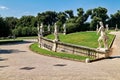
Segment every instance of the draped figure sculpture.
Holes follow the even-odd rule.
[[[43,32],[44,32],[43,28],[43,24],[42,22],[40,28],[40,32],[41,38],[43,36]]]
[[[102,41],[104,45],[104,49],[107,50],[108,50],[108,46],[107,41],[108,41],[108,37],[105,30],[104,26],[102,22],[99,22],[100,26],[100,27],[97,33],[98,35],[100,32],[100,37],[98,38],[99,48],[98,49],[102,48],[102,46],[101,41]]]
[[[43,37],[43,24],[42,22],[40,26],[38,22],[37,26],[38,34],[38,41],[39,45],[38,45],[40,48],[42,43],[41,42],[41,37]]]
[[[63,34],[66,35],[66,24],[64,24],[63,27]]]
[[[57,24],[55,22],[54,29],[54,34],[55,38],[54,41],[59,41],[58,30]]]

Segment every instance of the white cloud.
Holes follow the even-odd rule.
[[[9,9],[5,6],[0,6],[0,10],[6,10]]]

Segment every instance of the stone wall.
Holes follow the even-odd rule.
[[[55,51],[58,52],[62,52],[70,54],[80,55],[87,56],[97,59],[101,58],[106,57],[107,54],[108,56],[108,52],[100,51],[96,49],[82,46],[75,45],[67,43],[65,43],[57,41],[52,40],[42,37],[41,40],[41,48],[43,48],[49,50]]]

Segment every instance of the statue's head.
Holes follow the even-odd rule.
[[[103,22],[101,21],[99,22],[100,26],[103,26]]]
[[[43,26],[43,23],[41,23],[41,26]]]

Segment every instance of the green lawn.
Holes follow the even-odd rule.
[[[30,48],[31,50],[38,53],[43,55],[55,57],[60,58],[72,60],[83,61],[85,61],[86,58],[90,58],[88,59],[93,60],[93,58],[83,56],[71,54],[61,53],[50,51],[43,49],[39,48],[37,43],[35,43],[31,45]]]
[[[97,35],[97,33],[92,31],[90,32],[79,32],[68,34],[67,35],[59,34],[60,41],[62,42],[74,44],[78,45],[85,46],[93,48],[97,48],[98,46],[98,40],[97,42],[99,35]],[[108,40],[109,46],[114,37],[114,35],[112,35],[108,34],[109,38],[109,42]],[[54,35],[52,34],[45,37],[49,38],[47,39],[52,39],[53,40],[54,39]]]

